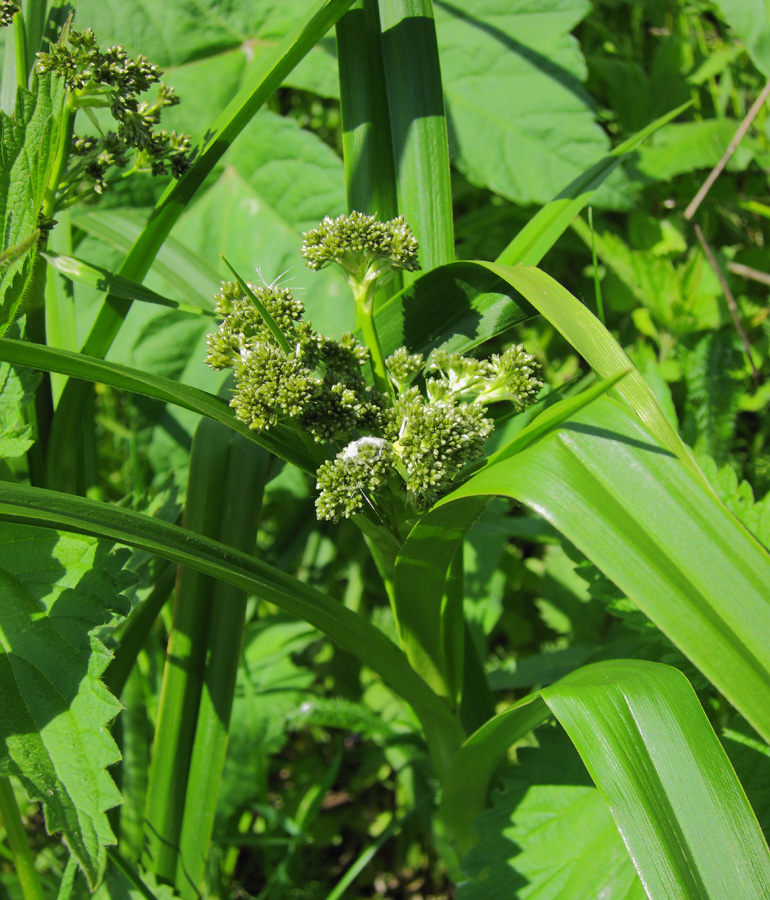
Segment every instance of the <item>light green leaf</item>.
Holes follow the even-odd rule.
[[[255,0],[237,0],[224,4],[217,0],[204,0],[192,6],[185,0],[168,0],[161,4],[147,4],[137,0],[106,0],[78,0],[77,21],[78,28],[93,27],[102,46],[117,43],[123,44],[131,55],[143,54],[167,71],[166,80],[174,86],[185,104],[190,99],[195,110],[203,113],[203,121],[211,121],[224,104],[218,102],[221,97],[231,98],[246,82],[250,65],[272,49],[308,12],[307,0]],[[337,96],[335,43],[325,42],[310,53],[312,60],[301,66],[287,78],[286,84],[331,96]],[[202,121],[196,116],[190,116],[187,121]],[[215,72],[220,83],[211,83]],[[180,127],[175,118],[172,127]]]
[[[753,62],[766,77],[770,77],[770,25],[767,5],[761,0],[718,0],[715,4],[722,16],[736,36],[746,48]]]
[[[107,292],[119,297],[172,308],[188,314],[214,316],[214,311],[164,297],[141,284],[112,273],[108,270],[73,257],[49,251],[42,255],[54,269],[72,281],[85,285],[102,292]]]
[[[532,727],[553,713],[567,732],[606,801],[650,900],[733,900],[738,885],[742,900],[764,898],[770,886],[770,853],[743,790],[688,681],[677,669],[645,661],[621,660],[588,665],[551,686],[524,699],[486,723],[461,747],[448,772],[441,810],[445,821],[462,842],[475,843],[469,824],[474,811],[480,808],[500,757]],[[558,895],[588,900],[598,895],[585,883],[585,893]],[[548,848],[542,847],[541,858],[547,866]],[[546,879],[544,893],[531,895],[551,897]]]
[[[437,505],[436,514],[455,500],[464,505],[490,493],[514,497],[537,510],[584,553],[608,577],[663,631],[764,737],[770,738],[770,650],[763,636],[770,632],[770,556],[734,519],[703,482],[670,453],[657,445],[626,407],[608,398],[601,398],[564,426],[519,453],[481,471]],[[423,521],[428,526],[432,512]]]
[[[738,129],[739,122],[731,119],[709,119],[704,121],[669,124],[654,135],[647,144],[636,152],[629,171],[637,171],[643,178],[664,181],[669,180],[677,175],[703,168],[713,168],[718,163]],[[755,155],[751,139],[744,138],[730,164],[731,169],[744,170]]]
[[[586,67],[577,43],[570,33],[590,9],[585,0],[549,0],[534,6],[522,0],[475,0],[461,4],[441,1],[435,4],[443,83],[447,101],[454,164],[472,181],[521,204],[546,202],[605,153],[608,139],[595,122],[591,101],[582,88]]]
[[[121,708],[99,679],[111,657],[98,635],[116,612],[126,613],[129,602],[119,593],[135,580],[122,569],[129,552],[112,552],[109,545],[91,538],[66,535],[47,529],[4,523],[0,527],[0,575],[4,598],[0,608],[0,732],[2,736],[0,771],[18,778],[32,798],[42,801],[50,833],[61,832],[84,871],[92,888],[99,882],[106,863],[106,845],[116,843],[105,812],[120,802],[120,795],[106,769],[121,757],[107,727]]]
[[[586,900],[597,897],[607,900],[644,900],[646,895],[604,798],[595,786],[568,737],[560,728],[542,727],[536,731],[538,748],[525,747],[517,751],[518,765],[505,770],[499,789],[493,793],[491,808],[480,814],[474,824],[482,840],[463,860],[463,869],[470,880],[459,887],[458,900],[494,900],[511,897],[513,890],[521,900]]]
[[[59,124],[64,97],[64,90],[60,81],[47,74],[33,77],[32,91],[19,90],[13,117],[0,112],[0,219],[3,234],[0,252],[10,250],[26,243],[39,224],[38,219],[59,137]],[[0,272],[0,336],[16,317],[33,264],[34,253],[31,245],[26,254],[10,254],[16,258]]]

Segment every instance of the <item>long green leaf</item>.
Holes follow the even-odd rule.
[[[420,242],[420,257],[423,269],[430,270],[454,259],[452,200],[447,129],[432,0],[379,0],[382,34],[382,52],[390,116],[399,212],[404,216]],[[414,275],[404,272],[405,283],[412,282]]]
[[[742,788],[688,681],[677,669],[644,661],[614,661],[590,665],[527,698],[488,722],[465,742],[448,771],[441,807],[442,816],[454,834],[461,851],[476,843],[470,824],[483,806],[494,770],[506,750],[552,712],[570,736],[600,791],[604,794],[650,900],[752,900],[767,897],[770,890],[770,853]]]
[[[564,188],[556,197],[540,209],[537,213],[513,239],[496,259],[497,264],[514,265],[537,265],[595,193],[601,185],[618,166],[624,158],[648,137],[679,115],[690,106],[688,102],[668,112],[625,141]]]
[[[263,433],[255,433],[237,419],[224,399],[195,388],[158,375],[149,374],[140,370],[81,354],[50,348],[20,340],[0,339],[0,359],[42,370],[61,373],[91,382],[99,382],[166,402],[196,412],[227,426],[309,473],[314,473],[324,458],[315,444],[304,443],[293,429],[278,425]]]
[[[146,550],[161,557],[212,576],[255,595],[308,622],[379,674],[392,688],[412,706],[422,723],[431,746],[441,748],[443,755],[433,758],[437,771],[442,774],[462,739],[459,726],[446,705],[412,669],[401,651],[374,625],[317,590],[266,564],[221,543],[137,512],[58,492],[0,482],[0,517],[14,521],[105,537]]]
[[[624,405],[604,397],[529,448],[482,470],[437,505],[436,513],[446,504],[495,494],[512,497],[532,507],[570,540],[630,598],[635,602],[751,723],[767,741],[770,737],[770,624],[770,556],[690,470],[657,443]]]
[[[349,211],[355,210],[387,220],[394,218],[398,212],[392,143],[380,39],[380,24],[377,0],[356,0],[337,24],[337,52],[339,64],[341,114],[343,130],[343,148]]]
[[[133,301],[145,302],[176,309],[187,314],[214,316],[214,311],[167,298],[135,281],[112,273],[108,270],[80,259],[48,250],[42,254],[46,261],[58,272],[74,282],[102,291],[106,291],[117,297]]]

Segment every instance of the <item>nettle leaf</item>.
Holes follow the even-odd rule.
[[[0,251],[6,253],[6,266],[0,273],[0,336],[15,318],[33,265],[35,242],[34,235],[39,223],[38,219],[59,136],[59,124],[64,98],[63,84],[49,74],[41,76],[34,74],[31,92],[19,88],[14,114],[12,118],[0,111],[0,215],[3,236]]]
[[[569,33],[591,8],[585,0],[548,0],[534,5],[526,0],[475,0],[463,3],[436,0],[435,11],[453,163],[474,184],[485,186],[519,204],[546,202],[608,151],[607,138],[595,122],[592,102],[582,86],[587,70],[577,42]]]
[[[34,440],[31,436],[31,426],[25,419],[23,411],[33,398],[36,387],[40,380],[40,374],[25,366],[17,366],[2,362],[0,366],[0,459],[16,458],[26,452],[33,445]]]
[[[605,800],[593,783],[574,747],[561,729],[545,726],[535,732],[540,747],[518,750],[519,765],[507,769],[502,776],[500,789],[493,793],[492,806],[477,817],[475,825],[482,841],[467,854],[461,865],[469,880],[460,886],[457,900],[495,900],[515,896],[521,900],[596,900],[643,900],[646,894]]]
[[[91,538],[5,522],[0,525],[0,581],[4,595],[0,613],[0,773],[17,777],[31,798],[42,801],[49,833],[62,832],[70,849],[82,867],[92,888],[100,881],[106,862],[106,845],[116,843],[105,812],[120,802],[120,795],[106,768],[121,758],[107,726],[121,708],[99,679],[112,656],[99,637],[102,629],[128,610],[128,601],[120,592],[131,585],[135,577],[122,569],[130,551],[113,551],[111,544]]]

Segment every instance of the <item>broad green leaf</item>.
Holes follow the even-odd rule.
[[[643,900],[647,896],[625,847],[606,801],[594,785],[579,756],[562,729],[541,726],[536,732],[538,747],[524,747],[517,751],[518,765],[506,769],[501,778],[499,789],[493,792],[491,807],[480,814],[473,824],[482,841],[463,858],[462,866],[469,880],[458,888],[458,900],[488,900],[510,897],[514,891],[520,900],[587,900],[596,896],[606,900]]]
[[[19,90],[13,117],[0,112],[0,222],[2,226],[2,252],[27,244],[39,225],[38,220],[59,139],[59,127],[65,93],[60,81],[48,74],[33,77],[32,91]],[[0,272],[0,336],[16,317],[33,265],[34,255],[31,244],[26,254],[10,254],[16,258]]]
[[[354,309],[350,292],[336,266],[316,273],[308,268],[300,252],[303,232],[317,226],[324,216],[341,214],[345,209],[344,175],[341,161],[329,147],[295,121],[264,110],[258,114],[226,156],[218,179],[196,196],[174,229],[172,237],[198,255],[216,265],[224,279],[232,280],[229,271],[218,261],[222,253],[246,279],[288,286],[306,305],[307,317],[319,332],[335,336],[354,327]]]
[[[248,555],[203,536],[133,511],[62,493],[0,482],[0,517],[22,523],[39,524],[93,534],[143,549],[247,591],[312,624],[382,677],[418,714],[434,751],[434,763],[439,773],[443,772],[461,740],[459,725],[443,702],[409,666],[402,652],[373,624],[316,589]]]
[[[222,97],[231,98],[240,89],[250,64],[271,50],[308,12],[308,0],[255,0],[235,0],[224,5],[218,0],[205,0],[193,7],[185,0],[167,0],[162,4],[147,5],[138,0],[119,1],[78,0],[77,21],[78,28],[93,27],[102,46],[121,42],[132,56],[142,54],[167,71],[166,80],[175,87],[185,105],[190,99],[197,111],[200,100],[206,103],[204,121],[209,120],[224,104],[213,105]],[[333,41],[311,51],[311,59],[288,77],[286,84],[336,97],[336,64]],[[233,65],[228,63],[229,56],[236,58],[240,77],[233,78]],[[215,72],[220,76],[220,84],[212,84]],[[211,101],[197,95],[213,94]],[[187,121],[199,121],[191,115]],[[175,117],[173,127],[180,127]]]
[[[509,265],[537,265],[545,254],[555,243],[571,222],[587,204],[601,185],[625,158],[644,140],[683,111],[689,103],[674,109],[648,125],[631,138],[621,144],[563,188],[557,196],[540,209],[497,258],[496,262]]]
[[[770,26],[767,5],[759,0],[718,0],[715,4],[722,16],[736,36],[746,48],[753,62],[766,77],[770,77]]]
[[[766,697],[770,696],[770,650],[764,638],[770,628],[770,556],[727,511],[706,485],[668,451],[661,448],[623,405],[603,397],[556,431],[519,453],[481,471],[437,505],[422,522],[427,529],[432,516],[454,501],[464,505],[490,494],[508,495],[535,509],[570,540],[648,616],[752,724],[766,738],[770,738],[770,716]]]
[[[739,127],[740,122],[730,119],[708,119],[704,121],[669,124],[653,135],[648,143],[636,151],[629,170],[633,174],[637,173],[647,179],[666,181],[680,174],[703,168],[713,168],[720,160]],[[729,165],[731,169],[741,171],[748,166],[756,152],[750,138],[744,138]]]
[[[61,534],[50,529],[5,523],[0,526],[0,574],[4,598],[0,610],[0,680],[2,749],[0,772],[17,776],[31,797],[42,801],[50,833],[63,832],[69,847],[83,869],[92,888],[99,882],[106,863],[106,846],[115,842],[106,814],[121,798],[106,769],[120,758],[107,726],[121,708],[99,679],[111,656],[98,636],[105,625],[112,623],[115,612],[125,614],[129,602],[120,594],[134,579],[122,569],[128,555],[126,551],[112,552],[110,545],[91,538]]]
[[[442,72],[451,129],[453,162],[468,179],[521,204],[546,202],[597,160],[607,149],[607,138],[595,122],[591,100],[581,86],[587,71],[576,40],[570,33],[590,9],[585,0],[547,0],[534,6],[521,0],[475,0],[461,4],[442,0],[435,3]]]
[[[763,898],[770,887],[770,854],[743,790],[688,681],[678,670],[657,663],[619,660],[587,666],[520,702],[488,722],[465,742],[448,771],[442,806],[443,818],[462,842],[475,843],[469,825],[475,811],[480,809],[496,765],[508,747],[523,737],[530,728],[553,712],[575,745],[595,783],[604,796],[650,900],[689,900],[693,897],[726,900],[733,898],[739,885],[741,898]],[[596,897],[589,884],[584,885],[588,893],[549,894],[546,880],[544,893],[531,896]],[[538,848],[544,865],[548,865],[548,848]]]
[[[386,356],[405,345],[410,351],[426,353],[439,345],[452,352],[464,352],[536,315],[536,310],[502,278],[474,262],[454,262],[424,274],[401,292],[375,310],[375,323],[383,352]]]
[[[169,186],[157,203],[146,225],[120,268],[120,275],[142,281],[160,248],[189,202],[238,135],[282,82],[284,78],[322,38],[349,6],[351,0],[325,0],[309,13],[297,21],[284,39],[257,61],[248,83],[231,101],[207,130],[205,143],[199,146],[193,163],[181,180]],[[50,483],[71,485],[76,481],[79,460],[68,448],[73,423],[79,420],[88,397],[88,389],[76,382],[69,382],[62,393],[50,431],[50,458],[56,457],[57,466],[50,473]],[[107,296],[104,301],[83,347],[85,353],[105,357],[130,309],[131,301]]]

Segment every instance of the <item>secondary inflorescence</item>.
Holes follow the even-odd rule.
[[[142,56],[132,59],[121,46],[111,46],[102,52],[92,30],[77,31],[65,28],[60,41],[51,47],[49,53],[38,53],[37,70],[42,73],[50,71],[65,82],[70,103],[74,109],[109,108],[117,129],[95,136],[73,138],[73,153],[83,159],[80,168],[92,180],[97,193],[102,193],[106,186],[105,175],[110,167],[124,168],[132,157],[135,168],[148,170],[154,175],[170,174],[179,179],[190,165],[190,139],[185,135],[158,129],[162,110],[179,102],[172,88],[161,83],[162,70]],[[155,101],[141,100],[137,97],[157,83],[158,89]]]
[[[542,385],[534,358],[519,344],[487,359],[473,359],[437,348],[428,359],[403,347],[385,359],[389,391],[375,391],[363,374],[370,352],[349,333],[336,342],[320,335],[303,319],[304,307],[286,288],[248,285],[273,322],[271,329],[248,294],[235,283],[223,283],[215,308],[223,320],[218,332],[209,336],[208,363],[216,368],[233,367],[236,385],[231,403],[239,419],[258,432],[284,421],[310,433],[316,441],[343,448],[317,469],[317,517],[337,521],[362,512],[385,518],[395,492],[419,513],[449,491],[462,468],[479,459],[495,423],[486,410],[490,404],[506,402],[518,412],[534,401]],[[327,220],[305,236],[303,251],[312,269],[336,261],[360,283],[371,277],[372,267],[379,265],[387,279],[387,267],[418,268],[415,239],[402,220],[381,224],[372,217],[355,214]],[[274,331],[276,324],[285,341],[279,341]]]

